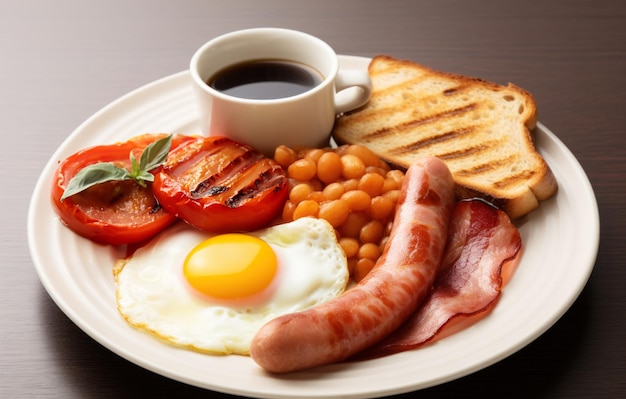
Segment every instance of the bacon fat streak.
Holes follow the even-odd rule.
[[[406,172],[391,234],[383,253],[373,270],[354,287],[335,299],[306,311],[282,316],[271,321],[261,328],[252,341],[250,355],[263,368],[271,372],[284,373],[337,362],[348,358],[381,340],[401,325],[423,300],[431,289],[438,271],[445,245],[448,225],[454,202],[454,183],[447,167],[440,159],[428,157],[415,162]]]

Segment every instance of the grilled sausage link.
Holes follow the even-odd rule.
[[[400,326],[414,311],[432,287],[445,245],[448,223],[454,203],[454,183],[447,167],[440,159],[428,157],[417,161],[407,170],[401,192],[390,237],[381,257],[370,273],[354,287],[335,299],[305,311],[281,316],[269,322],[259,330],[252,341],[250,355],[263,368],[270,372],[284,373],[332,363],[344,360],[379,341]]]

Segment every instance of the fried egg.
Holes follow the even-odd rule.
[[[175,345],[198,351],[217,354],[248,354],[251,340],[261,326],[277,316],[307,309],[332,299],[344,291],[349,280],[346,257],[337,241],[333,227],[324,220],[309,217],[250,233],[213,235],[193,228],[181,222],[165,230],[147,245],[137,250],[131,257],[118,262],[115,269],[117,307],[122,316],[132,325],[150,332]]]

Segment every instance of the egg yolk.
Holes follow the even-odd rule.
[[[183,267],[183,273],[187,281],[195,290],[212,297],[223,299],[233,299],[249,297],[262,291],[271,283],[276,273],[277,267],[276,255],[271,247],[264,241],[256,237],[243,234],[232,233],[215,236],[203,241],[190,251],[185,260]]]

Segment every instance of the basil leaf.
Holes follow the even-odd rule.
[[[130,174],[126,169],[116,166],[112,163],[107,162],[105,163],[100,163],[92,164],[80,170],[70,181],[67,186],[61,199],[61,201],[84,190],[97,184],[115,180],[126,180],[131,178]]]
[[[164,163],[171,147],[172,137],[171,134],[166,137],[156,141],[147,146],[143,152],[140,161],[139,170],[142,171],[148,172]]]
[[[172,135],[167,136],[154,142],[146,146],[138,163],[132,150],[129,156],[131,167],[130,172],[109,162],[92,164],[80,170],[70,181],[61,198],[61,201],[86,189],[97,184],[117,180],[125,180],[134,179],[141,187],[146,187],[146,182],[154,182],[154,177],[149,171],[164,163],[171,147]]]

